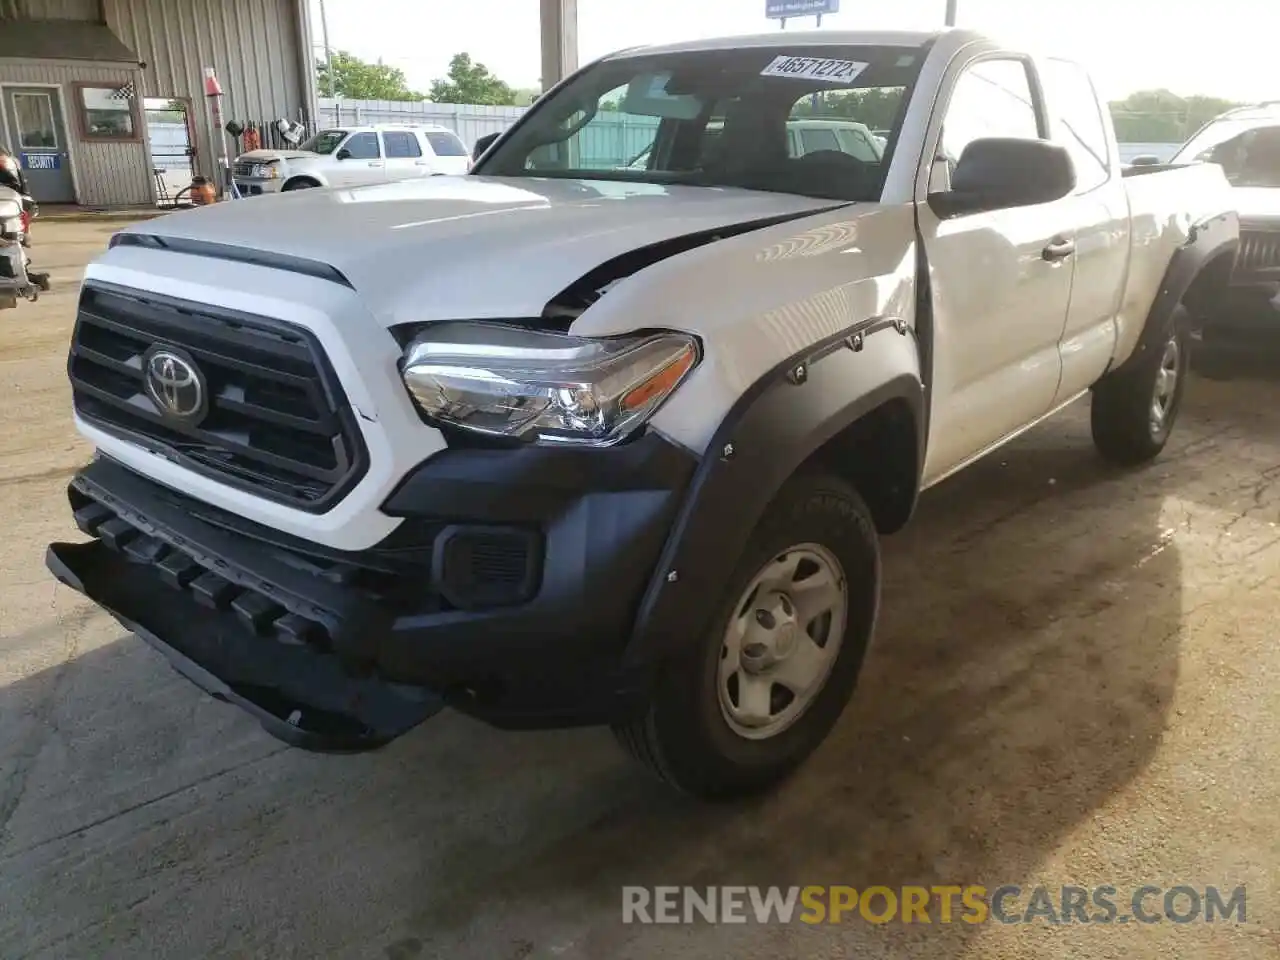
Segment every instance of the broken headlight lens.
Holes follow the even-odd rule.
[[[434,420],[483,434],[554,443],[609,445],[622,439],[646,421],[700,360],[696,339],[680,333],[660,332],[624,338],[591,339],[483,322],[448,322],[429,325],[408,344],[402,366],[402,376],[420,412]]]

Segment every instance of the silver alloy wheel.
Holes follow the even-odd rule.
[[[1178,383],[1181,354],[1180,344],[1176,336],[1167,341],[1156,377],[1151,406],[1150,427],[1153,436],[1159,438],[1167,429],[1171,411],[1175,400]]]
[[[745,739],[764,740],[777,736],[796,722],[811,705],[827,681],[840,651],[846,627],[847,584],[841,564],[831,551],[819,544],[806,543],[784,550],[758,572],[739,599],[723,637],[719,664],[717,690],[722,714],[730,729]]]

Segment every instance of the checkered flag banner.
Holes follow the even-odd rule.
[[[136,96],[136,90],[133,82],[131,81],[124,85],[111,91],[109,95],[110,99],[123,100],[133,100]]]

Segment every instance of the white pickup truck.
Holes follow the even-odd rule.
[[[372,750],[450,705],[502,727],[610,724],[633,755],[675,786],[702,797],[738,794],[779,781],[823,740],[849,700],[877,619],[880,537],[906,524],[920,493],[1074,401],[1089,396],[1096,447],[1113,462],[1141,465],[1164,448],[1183,398],[1189,325],[1225,287],[1239,234],[1223,173],[1209,164],[1122,177],[1113,130],[1086,74],[1073,63],[1014,50],[971,31],[936,33],[805,33],[694,42],[605,56],[560,84],[485,151],[469,176],[269,197],[257,205],[223,204],[126,228],[86,272],[69,359],[76,425],[99,453],[69,484],[70,509],[88,541],[50,545],[47,566],[153,645],[201,687],[246,709],[281,739],[314,750]],[[878,163],[835,150],[788,156],[786,123],[800,110],[854,118],[888,106],[894,119]],[[645,118],[655,140],[647,168],[624,171],[590,139],[617,133],[619,114]],[[723,144],[707,159],[702,136],[713,122]]]

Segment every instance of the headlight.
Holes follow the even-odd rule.
[[[627,338],[591,339],[482,322],[450,322],[432,324],[409,343],[402,366],[403,378],[420,411],[427,417],[479,433],[547,442],[605,445],[617,442],[643,424],[683,380],[699,359],[697,342],[690,336],[665,331]]]

